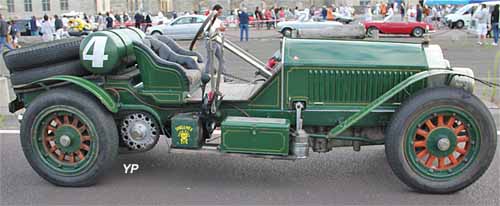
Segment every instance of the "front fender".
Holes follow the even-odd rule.
[[[78,86],[89,92],[95,96],[110,112],[116,113],[118,110],[118,105],[110,94],[105,91],[105,90],[94,83],[86,79],[79,77],[67,75],[57,75],[59,76],[55,76],[39,80],[32,83],[33,84],[43,84],[44,82],[53,81],[58,81],[69,82]]]

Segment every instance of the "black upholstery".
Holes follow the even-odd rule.
[[[160,58],[183,65],[186,69],[191,70],[201,70],[198,65],[196,61],[192,58],[188,56],[182,55],[180,55],[176,53],[169,47],[164,43],[156,39],[150,38],[146,40],[149,40],[151,44],[151,48],[158,54]]]
[[[166,67],[174,69],[180,72],[187,79],[189,84],[187,88],[190,88],[201,80],[201,70],[188,70],[179,64],[174,62],[168,61],[164,59],[157,55],[155,51],[150,47],[148,45],[150,40],[145,39],[144,42],[139,42],[135,41],[133,42],[134,46],[146,52],[147,55],[153,60],[155,64],[159,65],[161,67]],[[139,67],[141,66],[140,64]]]
[[[197,58],[198,63],[203,63],[203,59],[202,55],[197,52],[193,51],[187,50],[181,47],[176,41],[169,37],[165,35],[159,35],[155,37],[160,41],[164,43],[169,47],[175,52],[178,54],[182,55],[191,56],[196,56]]]

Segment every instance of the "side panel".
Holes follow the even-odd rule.
[[[284,53],[285,72],[284,77],[284,106],[289,108],[294,101],[306,101],[309,108],[320,108],[328,106],[359,106],[366,105],[405,79],[428,68],[427,61],[423,47],[419,44],[361,41],[329,40],[290,39],[286,39]],[[426,86],[423,81],[409,87],[403,92],[398,94],[384,104],[390,105],[401,103],[408,95]]]
[[[287,104],[298,100],[305,101],[310,105],[318,106],[337,105],[366,105],[405,79],[419,72],[417,69],[412,70],[408,69],[404,70],[388,69],[343,68],[305,67],[292,67],[287,70],[286,78],[285,93]],[[408,95],[424,87],[426,82],[422,81],[408,88],[406,93],[399,93],[385,104],[390,104],[402,102]],[[296,82],[301,82],[301,84],[296,84]]]

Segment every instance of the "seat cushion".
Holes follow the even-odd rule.
[[[183,66],[188,70],[200,70],[199,66],[198,68],[198,63],[191,57],[190,56],[180,55],[176,53],[171,49],[164,43],[156,39],[150,38],[149,40],[151,44],[152,49],[157,53],[159,57],[165,60],[177,63]]]
[[[174,40],[166,35],[160,35],[156,38],[160,41],[166,44],[175,52],[178,54],[183,55],[195,57],[198,63],[202,63],[203,61],[202,55],[197,52],[188,50],[187,50],[183,48]]]
[[[189,81],[189,85],[192,87],[199,83],[201,79],[201,71],[199,70],[185,70],[185,73]]]

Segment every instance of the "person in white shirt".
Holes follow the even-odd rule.
[[[394,4],[391,4],[391,5],[388,10],[387,15],[384,19],[384,22],[390,22],[392,19],[394,15],[394,10],[393,8]]]
[[[53,23],[50,21],[48,16],[46,15],[42,18],[44,19],[41,25],[41,29],[42,37],[43,41],[48,42],[48,41],[52,41],[54,37],[54,30]]]
[[[489,16],[489,12],[486,5],[484,4],[482,4],[480,8],[474,13],[474,17],[477,21],[477,27],[478,41],[478,45],[482,45],[483,44],[486,37],[487,31],[487,27]]]
[[[222,33],[226,31],[226,28],[224,24],[217,18],[222,15],[223,9],[221,5],[217,4],[213,6],[212,12],[215,12],[216,18],[213,24],[210,29],[209,34],[210,36],[214,37],[218,33]],[[223,57],[221,45],[216,42],[212,42],[212,49],[218,62],[219,67],[217,68],[220,68],[221,76],[223,78],[224,82],[229,82],[232,81],[223,76],[224,73],[225,75],[224,59]],[[213,65],[212,60],[212,58],[207,58],[207,61],[205,65],[205,73],[210,74],[211,65]],[[207,40],[207,49],[209,45]],[[216,68],[211,68],[214,69]]]

